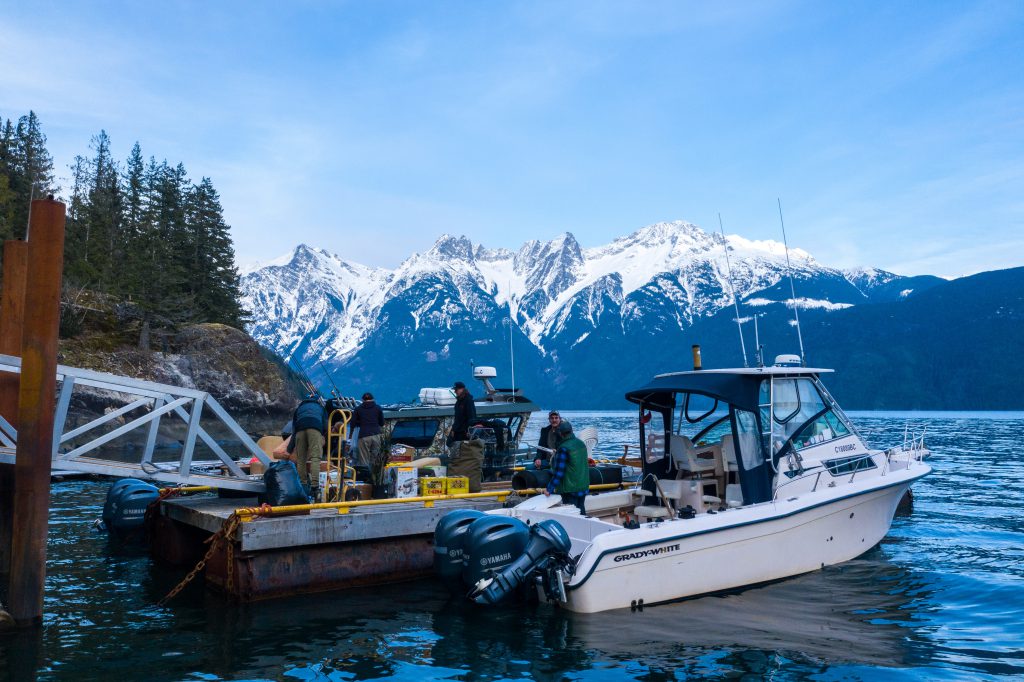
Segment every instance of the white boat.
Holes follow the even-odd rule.
[[[885,450],[870,449],[819,379],[833,370],[801,367],[797,356],[780,356],[772,367],[689,371],[656,376],[649,384],[626,395],[637,406],[644,474],[637,488],[587,496],[585,517],[555,496],[533,498],[513,508],[493,511],[525,523],[532,530],[526,547],[501,565],[484,548],[465,546],[464,562],[485,561],[494,569],[474,586],[469,595],[481,604],[501,602],[524,581],[538,581],[542,594],[572,611],[588,613],[612,609],[640,607],[774,581],[850,560],[874,547],[887,533],[898,505],[913,483],[930,472],[922,437]]]

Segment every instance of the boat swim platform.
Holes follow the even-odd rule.
[[[490,510],[502,506],[496,498],[438,499],[429,507],[419,502],[358,506],[340,514],[337,509],[312,509],[305,515],[244,517],[230,539],[230,553],[226,542],[219,543],[204,567],[206,586],[244,602],[425,578],[433,574],[433,533],[438,521],[448,512],[458,509]],[[153,556],[165,562],[191,570],[210,547],[205,540],[222,529],[236,509],[257,506],[256,498],[190,497],[161,500],[159,513],[151,527],[150,548]]]

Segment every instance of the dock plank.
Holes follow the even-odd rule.
[[[422,503],[392,504],[354,509],[346,514],[339,514],[333,509],[315,510],[308,515],[277,517],[259,517],[242,524],[236,536],[242,551],[254,551],[431,534],[442,516],[453,509],[475,509],[483,511],[500,507],[500,503],[494,500],[493,499],[438,500],[432,508],[423,507]],[[164,514],[177,521],[215,533],[236,508],[255,505],[255,499],[179,498],[164,501]]]

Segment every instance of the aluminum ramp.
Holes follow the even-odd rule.
[[[170,484],[205,485],[244,491],[264,492],[262,477],[249,477],[235,460],[257,458],[266,465],[271,461],[230,415],[206,392],[66,366],[57,365],[58,392],[55,410],[52,469],[151,480]],[[81,426],[65,431],[74,390],[81,387],[98,389],[123,396],[125,404]],[[0,415],[0,462],[13,464],[15,459],[16,430]],[[0,354],[0,371],[20,373],[21,358]],[[182,437],[159,443],[158,438],[162,427]],[[201,461],[193,459],[198,447],[210,452],[215,458]],[[230,437],[219,441],[209,434],[212,430]]]

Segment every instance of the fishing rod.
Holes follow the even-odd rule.
[[[315,394],[319,397],[321,397],[318,389],[315,387],[301,368],[301,365],[297,365],[290,360],[289,359],[288,363],[292,370],[297,376],[303,388],[310,394]]]
[[[336,397],[342,397],[341,392],[334,381],[332,376],[322,361],[318,359],[317,361],[323,371],[332,385],[332,394]]]
[[[789,257],[788,246],[784,224],[781,204],[781,200],[777,198],[780,220],[780,224],[782,228],[787,267],[791,290],[791,295],[800,351],[801,365],[806,367],[805,355],[798,311],[798,303],[796,299],[792,270]]]
[[[742,326],[738,304],[738,299],[736,295],[728,250],[728,243],[725,237],[721,214],[718,212],[718,218],[720,225],[720,230],[723,241],[723,249],[725,253],[730,289],[733,299],[734,307],[742,352],[744,367],[749,367],[743,334]]]

